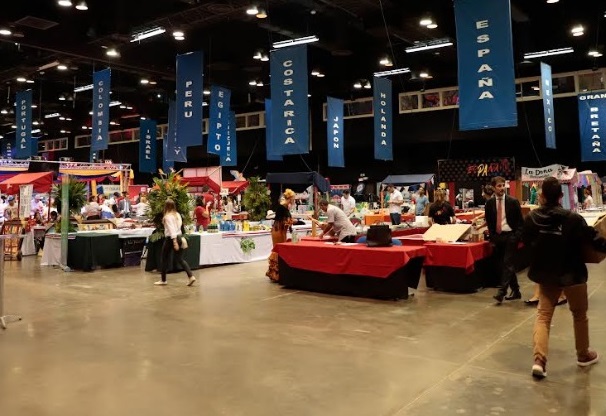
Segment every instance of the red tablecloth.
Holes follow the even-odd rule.
[[[297,244],[287,243],[276,244],[275,250],[282,259],[291,267],[306,270],[332,274],[345,274],[381,278],[387,278],[395,271],[405,266],[411,258],[425,256],[425,248],[420,246],[410,247],[397,246],[369,248],[362,244],[352,245],[338,245],[322,242],[301,241]]]
[[[429,228],[407,228],[403,229],[392,231],[392,238],[397,238],[405,236],[421,234],[421,235]],[[314,241],[319,242],[320,240],[318,237],[304,236],[300,239],[303,241]],[[322,241],[337,241],[336,237],[327,238]],[[361,237],[366,234],[361,234],[356,237],[356,241]],[[422,241],[421,244],[416,245],[422,245]]]
[[[439,243],[427,242],[424,246],[427,250],[424,266],[438,266],[460,268],[464,268],[468,274],[473,271],[475,262],[491,255],[491,247],[489,242],[483,241],[484,242],[457,244]]]

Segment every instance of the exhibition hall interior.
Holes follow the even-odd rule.
[[[546,415],[606,415],[606,322],[606,100],[606,2],[593,0],[223,0],[32,0],[2,4],[0,25],[0,416],[111,415],[305,416]]]

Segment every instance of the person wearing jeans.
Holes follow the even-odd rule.
[[[554,178],[546,178],[542,185],[542,192],[539,198],[541,207],[532,211],[525,219],[522,236],[524,243],[530,250],[530,265],[528,277],[539,285],[539,303],[533,333],[533,350],[534,362],[532,368],[532,377],[543,378],[547,376],[547,366],[549,335],[554,310],[562,289],[566,295],[573,319],[577,365],[583,367],[590,366],[598,361],[599,355],[590,348],[587,311],[588,307],[587,285],[588,273],[584,260],[583,250],[588,247],[606,253],[606,240],[598,236],[595,229],[587,225],[583,217],[563,208],[559,202],[563,195],[559,181]]]
[[[387,185],[387,190],[389,194],[389,201],[388,203],[391,222],[394,225],[399,225],[401,222],[401,207],[403,203],[403,197],[400,191],[399,191],[391,184]]]

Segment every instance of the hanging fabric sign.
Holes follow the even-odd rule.
[[[306,45],[299,45],[275,50],[271,52],[270,64],[271,80],[272,113],[271,138],[273,143],[272,150],[275,154],[282,155],[305,154],[309,152],[309,120],[308,97],[308,80],[307,49]]]
[[[393,160],[393,146],[392,133],[393,129],[392,92],[392,84],[390,80],[382,77],[374,77],[373,85],[374,133],[374,158],[378,160]]]
[[[513,127],[517,125],[517,114],[512,37],[510,0],[454,0],[457,40],[459,97],[459,130],[472,130],[488,128]]]
[[[16,136],[14,133],[9,136],[7,134],[2,142],[2,149],[1,147],[2,157],[5,159],[11,159],[14,157],[15,147],[15,142]]]
[[[32,103],[32,90],[16,92],[16,105],[15,109],[16,119],[16,145],[15,158],[29,158],[33,153],[31,140],[32,122],[32,111],[31,107]]]
[[[224,156],[225,151],[227,131],[229,122],[231,90],[216,86],[211,86],[210,110],[209,123],[209,133],[207,147],[207,152],[213,154]]]
[[[552,79],[552,73],[551,66],[542,62],[540,63],[541,70],[541,88],[543,100],[546,144],[546,148],[552,149],[556,149],[555,127],[555,123],[553,102]]]
[[[89,162],[91,163],[93,163],[98,159],[97,154],[98,156],[98,151],[94,150],[93,149],[91,145],[89,153]]]
[[[167,175],[170,171],[170,170],[174,168],[174,161],[170,160],[168,160],[168,134],[164,136],[163,141],[163,157],[162,169]]]
[[[273,149],[272,132],[273,128],[272,127],[272,103],[271,99],[265,99],[265,114],[266,136],[266,159],[269,161],[282,161],[283,157],[275,153]]]
[[[343,120],[344,108],[344,104],[343,100],[331,97],[327,97],[327,140],[328,162],[328,166],[335,167],[345,167],[344,156],[344,124]]]
[[[203,144],[203,131],[202,127],[203,119],[203,55],[201,51],[196,51],[177,56],[176,66],[177,94],[176,106],[177,116],[176,122],[178,143],[180,147],[198,146]]]
[[[145,119],[147,120],[141,120],[140,125],[139,152],[139,172],[155,173],[157,168],[157,121]]]
[[[93,150],[104,150],[108,148],[109,140],[109,111],[111,83],[111,71],[109,68],[104,70],[93,73],[93,90],[92,131],[91,146]]]
[[[606,93],[602,92],[596,93],[589,93],[578,94],[579,119],[581,148],[581,162],[594,161],[606,161],[606,127]]]
[[[187,162],[186,147],[181,145],[177,138],[178,138],[178,126],[175,101],[171,100],[169,102],[168,131],[167,134],[167,151],[165,155],[168,160],[180,162]]]
[[[227,131],[226,138],[225,148],[220,158],[222,166],[237,166],[237,148],[236,125],[236,116],[234,111],[230,111]]]

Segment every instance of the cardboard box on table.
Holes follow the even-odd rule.
[[[606,253],[600,252],[594,249],[588,244],[583,248],[583,252],[584,258],[585,263],[599,263],[603,261],[606,257]],[[589,226],[593,226],[601,237],[606,238],[606,215],[602,215],[600,216],[590,217],[584,216]]]
[[[423,240],[426,241],[451,242],[454,242],[464,238],[465,235],[471,231],[471,225],[467,224],[446,224],[448,225],[433,224],[423,235]]]

